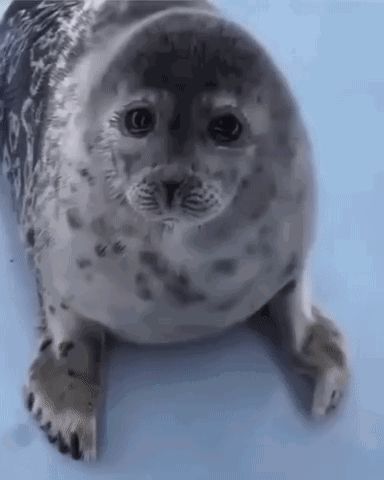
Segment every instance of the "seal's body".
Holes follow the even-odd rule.
[[[0,117],[2,124],[1,149],[4,169],[11,183],[19,220],[36,275],[45,331],[38,356],[32,365],[26,401],[64,453],[69,450],[74,458],[90,458],[96,454],[96,419],[104,334],[108,331],[125,340],[141,343],[179,342],[214,334],[248,318],[264,306],[292,331],[286,344],[317,379],[313,410],[321,415],[337,403],[348,376],[341,334],[312,306],[308,288],[308,254],[312,243],[314,218],[314,186],[310,145],[298,108],[282,76],[260,45],[249,35],[204,1],[63,1],[13,2],[5,15],[0,32]]]

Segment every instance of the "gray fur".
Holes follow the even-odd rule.
[[[95,458],[97,447],[97,424],[104,331],[108,331],[125,340],[141,343],[181,342],[214,334],[244,320],[267,304],[275,317],[289,325],[293,335],[285,341],[302,365],[316,367],[313,413],[322,415],[337,403],[345,387],[348,374],[344,343],[332,323],[312,308],[309,286],[308,258],[314,235],[315,192],[310,143],[298,108],[286,81],[263,48],[250,34],[226,19],[207,2],[72,0],[60,4],[51,0],[12,2],[0,26],[0,149],[4,170],[9,179],[21,228],[36,274],[43,325],[41,348],[32,366],[26,390],[27,405],[62,452],[77,458]],[[135,109],[145,108],[148,132],[134,135],[132,128]],[[229,145],[222,129],[232,123]]]

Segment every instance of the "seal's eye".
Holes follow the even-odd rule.
[[[141,137],[145,136],[153,130],[155,122],[154,116],[152,112],[147,108],[142,107],[132,109],[126,112],[124,119],[124,125],[127,131],[131,134],[135,136]]]
[[[242,131],[242,125],[235,115],[231,114],[225,114],[212,119],[208,127],[208,132],[212,139],[217,143],[228,143],[236,141],[240,138]]]

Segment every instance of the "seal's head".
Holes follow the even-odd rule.
[[[103,168],[113,176],[131,207],[149,221],[172,221],[190,224],[207,222],[221,214],[240,194],[245,184],[256,190],[262,190],[271,179],[270,159],[278,137],[280,145],[289,141],[285,125],[292,108],[290,98],[268,57],[254,39],[236,25],[209,13],[176,9],[166,14],[157,15],[121,36],[113,56],[92,88],[87,102],[94,130],[93,151],[101,151],[100,160]]]

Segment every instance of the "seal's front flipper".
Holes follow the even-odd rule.
[[[84,333],[84,337],[79,337],[60,345],[60,351],[58,355],[50,338],[43,339],[39,352],[30,369],[25,394],[27,407],[32,413],[51,442],[56,444],[61,453],[68,453],[75,459],[93,460],[97,455],[97,423],[99,411],[101,388],[101,371],[104,346],[104,333],[98,330]]]
[[[284,345],[293,356],[296,366],[300,373],[313,379],[315,384],[311,411],[314,417],[324,416],[337,407],[347,387],[350,375],[344,337],[333,322],[320,312],[319,308],[313,307],[309,287],[308,275],[304,273],[297,280],[293,280],[272,299],[268,305],[270,313],[282,329]]]

